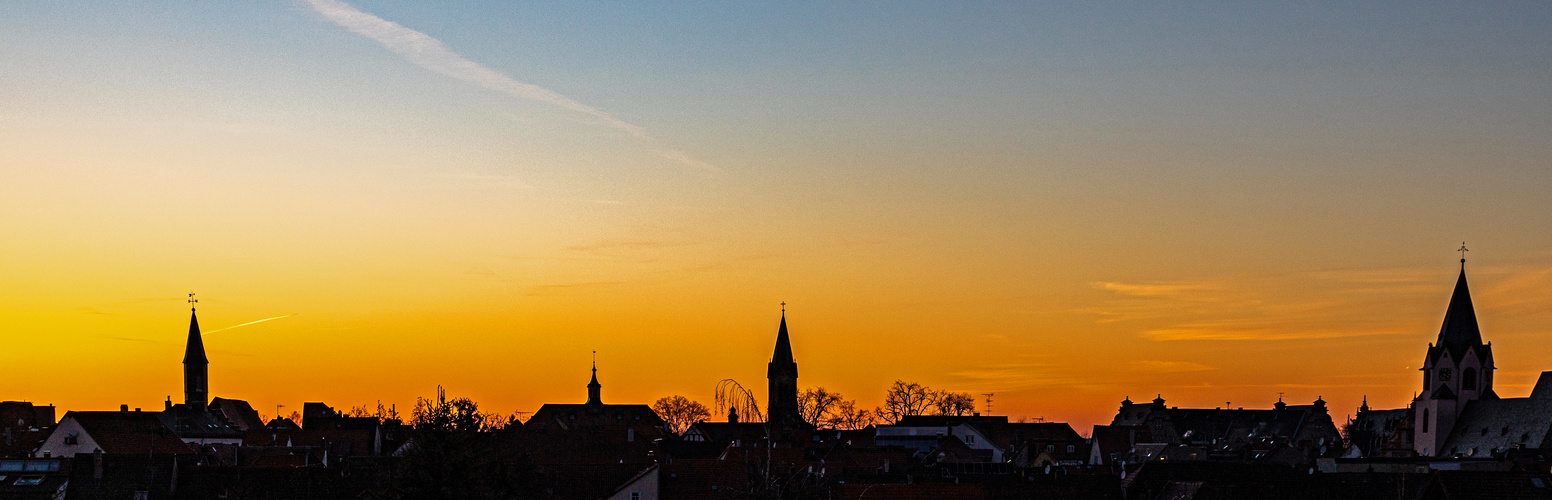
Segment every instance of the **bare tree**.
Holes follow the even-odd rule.
[[[757,400],[752,393],[743,387],[733,379],[725,379],[718,382],[715,393],[715,399],[716,411],[720,414],[732,409],[736,411],[743,421],[750,422],[765,421]]]
[[[831,392],[822,387],[804,389],[798,396],[799,414],[804,421],[819,427],[829,426],[833,417],[835,405],[841,401],[840,393]]]
[[[871,410],[864,408],[858,408],[855,400],[846,400],[838,403],[834,412],[834,416],[830,422],[834,428],[844,430],[852,430],[861,429],[876,423],[879,410]]]
[[[890,422],[898,422],[904,417],[924,414],[927,409],[935,405],[939,399],[940,394],[918,383],[913,382],[909,383],[897,379],[886,393],[884,405],[880,416]]]
[[[456,398],[449,401],[445,396],[445,390],[438,386],[436,399],[418,398],[412,414],[411,424],[418,430],[428,429],[448,431],[476,432],[489,430],[500,423],[493,413],[481,412],[476,402],[468,398]]]
[[[934,404],[938,415],[958,416],[962,416],[968,413],[973,413],[975,409],[975,401],[972,395],[968,393],[953,393],[944,391],[939,393],[938,399]]]
[[[668,424],[674,433],[681,434],[692,425],[709,418],[710,412],[704,405],[679,395],[675,395],[658,399],[651,407]]]

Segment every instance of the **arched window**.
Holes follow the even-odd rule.
[[[1466,368],[1462,374],[1462,389],[1476,391],[1477,389],[1477,370],[1474,368]]]
[[[1427,391],[1431,390],[1431,386],[1432,370],[1424,369],[1423,374],[1424,379],[1423,382],[1423,390]]]
[[[1422,415],[1422,423],[1421,427],[1423,432],[1425,433],[1429,432],[1429,412],[1427,408],[1424,408]]]

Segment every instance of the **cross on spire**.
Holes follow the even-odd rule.
[[[1457,251],[1461,253],[1461,263],[1463,268],[1465,261],[1465,253],[1469,251],[1469,250],[1466,246],[1465,242],[1463,241],[1462,245]]]
[[[187,303],[191,304],[191,312],[195,309],[198,299],[194,298],[196,293],[190,292],[188,295]]]

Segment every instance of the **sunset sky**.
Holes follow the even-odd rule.
[[[810,2],[433,2],[302,0],[215,2],[0,2],[0,381],[0,399],[56,404],[64,410],[160,408],[165,397],[181,402],[181,361],[192,290],[205,331],[292,315],[206,335],[212,396],[245,399],[266,416],[320,400],[342,409],[381,402],[405,409],[440,386],[503,414],[584,399],[591,351],[596,350],[605,403],[645,403],[677,393],[710,405],[717,380],[734,378],[765,398],[765,371],[784,300],[803,387],[824,386],[871,408],[895,378],[994,398],[994,414],[1072,422],[1079,432],[1109,420],[1121,399],[1163,396],[1173,405],[1269,407],[1279,396],[1300,405],[1324,396],[1339,423],[1366,396],[1376,407],[1403,407],[1421,384],[1416,369],[1439,328],[1465,240],[1468,273],[1485,339],[1493,342],[1500,396],[1525,396],[1540,370],[1552,370],[1552,2],[1306,2],[1282,7],[1253,2]]]

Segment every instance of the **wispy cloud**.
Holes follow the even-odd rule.
[[[658,248],[666,245],[665,243],[657,241],[612,240],[582,245],[575,245],[567,247],[567,250],[581,252],[595,252],[605,250],[632,250]]]
[[[1169,373],[1190,372],[1215,370],[1215,367],[1193,362],[1181,361],[1171,361],[1142,360],[1131,363],[1136,367],[1150,372]]]
[[[1096,315],[1101,323],[1134,324],[1141,338],[1158,341],[1282,341],[1351,338],[1414,334],[1428,329],[1417,320],[1431,315],[1433,303],[1426,299],[1445,296],[1453,282],[1436,270],[1414,269],[1375,269],[1319,271],[1262,275],[1216,277],[1203,280],[1159,282],[1096,282],[1092,287],[1114,293],[1110,300],[1085,312]]]
[[[646,140],[652,139],[642,127],[624,121],[608,113],[545,88],[521,81],[464,57],[446,48],[441,41],[426,34],[362,11],[347,3],[336,0],[306,0],[313,9],[340,26],[373,40],[422,68],[495,91],[522,98],[545,103],[592,117],[605,126],[619,130],[637,139]],[[652,152],[662,157],[691,167],[715,171],[715,166],[694,159],[684,152],[672,149],[655,148]]]
[[[617,282],[592,282],[576,283],[560,284],[538,285],[533,288],[537,289],[548,289],[569,288],[586,287],[607,286],[624,284],[625,282],[615,281]]]

